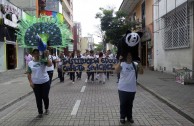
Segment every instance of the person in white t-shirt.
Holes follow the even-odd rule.
[[[50,81],[50,85],[52,82],[53,74],[54,70],[54,66],[53,61],[54,63],[56,59],[54,60],[52,55],[50,55],[47,57],[51,60],[52,64],[50,67],[46,66],[46,70],[49,76]]]
[[[139,64],[133,61],[132,62],[132,57],[130,52],[129,52],[126,57],[119,56],[121,57],[118,59],[123,59],[121,60],[125,62],[119,62],[115,68],[116,72],[119,73],[120,71],[120,78],[118,84],[118,89],[120,104],[120,121],[123,125],[125,123],[125,119],[127,116],[127,121],[131,122],[129,123],[134,123],[134,121],[132,117],[132,113],[133,103],[135,96],[136,91],[137,71],[139,74],[143,74],[143,69],[140,63]]]
[[[47,58],[47,62],[40,62],[39,55],[39,51],[38,49],[34,49],[32,53],[34,59],[28,63],[28,66],[27,75],[30,85],[32,88],[34,92],[39,115],[38,116],[40,119],[43,115],[43,108],[42,101],[44,102],[45,110],[45,114],[48,114],[49,112],[48,107],[49,109],[49,97],[50,83],[48,74],[46,70],[46,66],[50,67],[52,64],[51,60],[48,58]],[[46,58],[49,56],[49,52],[47,49],[44,53]]]
[[[91,82],[94,83],[94,73],[96,72],[89,72],[88,70],[87,75],[87,77],[85,81],[87,83],[90,79],[91,76]],[[92,50],[90,50],[90,55],[89,55],[85,58],[91,59],[95,58],[94,51]]]

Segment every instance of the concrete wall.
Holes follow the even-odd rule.
[[[167,13],[171,11],[182,4],[188,0],[161,0],[161,2],[159,2],[159,17],[161,17],[165,15]]]
[[[153,21],[153,14],[152,16],[153,12],[153,10],[152,12],[153,8],[152,10],[153,0],[146,0],[145,3],[145,9],[146,7],[145,11],[146,15],[146,20],[145,24],[146,26],[152,23]]]
[[[1,60],[0,65],[0,72],[7,70],[5,68],[5,62],[4,59],[5,61],[4,57],[5,59],[4,54],[5,56],[4,51],[4,42],[0,42],[0,62]]]
[[[190,30],[190,46],[189,48],[177,49],[168,50],[164,50],[162,42],[162,33],[160,29],[159,31],[154,33],[154,69],[157,70],[164,70],[164,67],[166,67],[166,72],[168,72],[172,73],[173,68],[177,68],[179,69],[185,67],[192,69],[193,59],[193,26],[191,25]],[[166,3],[165,5],[166,0],[161,0],[161,2],[159,8],[159,16],[163,16],[164,15],[166,11],[165,9]],[[167,3],[168,7],[167,6],[169,12],[171,10],[175,7],[173,3],[174,0],[170,1],[170,3]],[[154,6],[154,20],[158,19],[158,10],[156,7],[158,6]],[[185,2],[185,0],[177,0],[176,4],[179,5]],[[192,23],[190,23],[193,24],[193,17],[189,17],[192,19],[190,19]],[[154,25],[159,25],[158,24],[154,23]],[[154,26],[156,27],[158,26]]]
[[[80,44],[80,48],[81,54],[85,53],[86,49],[90,50],[89,49],[88,44],[88,38],[86,37],[82,37],[81,40]]]
[[[20,48],[19,46],[18,51],[18,55],[17,59],[18,57],[18,62],[17,69],[21,69],[24,68],[25,64],[24,63],[24,48]]]
[[[143,2],[139,2],[134,9],[134,12],[136,12],[136,18],[139,19],[140,22],[142,18],[141,15],[141,3]]]

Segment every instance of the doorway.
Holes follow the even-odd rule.
[[[16,49],[15,45],[9,44],[7,44],[6,47],[6,52],[7,56],[6,54],[7,60],[7,68],[8,70],[13,69],[15,69],[17,65],[16,60]]]

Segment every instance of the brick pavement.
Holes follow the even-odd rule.
[[[149,91],[166,103],[170,106],[175,110],[193,122],[194,122],[194,85],[183,85],[175,82],[175,80],[174,75],[160,72],[156,71],[145,70],[145,72],[143,75],[139,75],[139,77],[138,81],[140,84],[140,86]]]
[[[115,126],[122,125],[119,122],[119,102],[117,88],[116,80],[116,76],[111,76],[110,80],[105,84],[90,84],[92,83],[85,84],[84,80],[79,80],[74,84],[72,84],[67,77],[65,83],[59,83],[58,80],[54,81],[54,85],[51,89],[50,94],[50,114],[45,116],[41,119],[36,119],[37,111],[34,96],[35,95],[31,95],[19,105],[15,106],[15,109],[2,116],[0,119],[0,125],[7,126],[30,126],[39,125],[72,126]],[[134,118],[135,122],[132,126],[179,126],[177,125],[186,126],[193,126],[193,124],[166,105],[157,99],[149,93],[140,87],[138,87],[138,92],[137,92],[134,104]],[[76,115],[71,115],[72,110],[77,100],[81,100],[80,106]],[[80,92],[83,86],[87,86],[84,92]],[[125,124],[129,126],[129,123]]]

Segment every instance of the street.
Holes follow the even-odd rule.
[[[77,80],[73,85],[67,75],[64,83],[60,83],[59,79],[55,79],[52,84],[52,87],[50,91],[50,111],[49,115],[44,115],[42,119],[35,118],[38,113],[37,111],[35,98],[33,93],[29,94],[25,97],[2,110],[0,114],[0,125],[5,126],[24,126],[45,125],[45,126],[52,125],[59,126],[57,125],[66,126],[114,126],[123,125],[119,123],[119,101],[117,87],[116,79],[116,75],[110,77],[110,80],[106,80],[106,84],[92,83],[84,83],[86,75],[87,74],[83,73],[82,80]],[[189,121],[185,118],[160,101],[154,96],[140,87],[138,85],[138,89],[135,98],[133,112],[134,123],[133,126],[193,126],[194,124]],[[25,85],[29,86],[26,78],[18,77],[19,83],[15,83],[17,88],[22,90],[26,90],[30,91],[31,89],[27,87],[23,89],[20,85]],[[1,84],[0,86],[10,85],[14,84],[8,84],[10,81]],[[6,102],[11,98],[12,93],[5,93],[9,96]],[[130,125],[128,122],[124,125]]]

